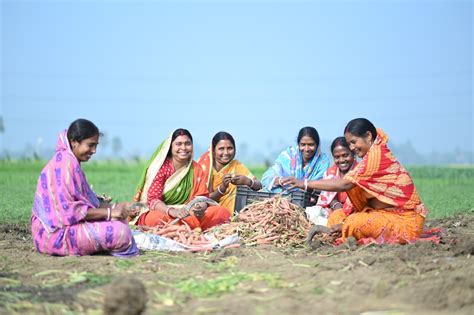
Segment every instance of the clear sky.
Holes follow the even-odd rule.
[[[6,131],[0,134],[2,149],[21,151],[27,143],[35,145],[41,137],[43,146],[53,147],[58,133],[76,118],[83,117],[94,121],[109,138],[120,137],[123,145],[122,155],[149,154],[174,128],[183,127],[190,130],[199,148],[205,148],[216,131],[225,130],[233,133],[239,147],[245,143],[248,151],[266,156],[269,151],[279,150],[294,141],[300,128],[309,124],[319,130],[326,152],[330,140],[341,135],[345,125],[351,118],[366,117],[385,130],[395,143],[411,142],[419,152],[452,151],[457,148],[473,150],[473,92],[472,79],[473,1],[383,1],[87,1],[39,1],[1,0],[1,113]]]

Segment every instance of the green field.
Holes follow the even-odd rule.
[[[430,210],[429,218],[444,217],[457,213],[474,211],[474,167],[425,167],[408,167],[411,173],[421,197]],[[11,222],[24,223],[28,222],[31,211],[31,207],[37,179],[42,168],[46,162],[0,161],[0,223]],[[119,201],[131,200],[143,167],[141,163],[126,162],[94,162],[86,163],[83,167],[89,182],[93,187],[94,191],[99,194],[106,193]],[[252,167],[252,171],[259,179],[264,171],[263,167]]]

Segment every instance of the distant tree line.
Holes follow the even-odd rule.
[[[427,154],[423,154],[418,152],[410,141],[400,144],[391,143],[390,146],[396,157],[405,165],[455,165],[474,164],[474,152],[471,150],[463,150],[458,148],[451,152],[433,151]],[[237,155],[238,159],[251,165],[268,165],[272,164],[280,152],[285,149],[285,144],[281,140],[276,142],[268,141],[264,150],[252,151],[247,143],[241,143],[237,151]],[[105,133],[100,142],[100,157],[107,159],[145,160],[150,156],[142,156],[137,152],[123,152],[123,146],[121,138],[117,136],[110,137]],[[29,160],[48,159],[54,154],[54,148],[41,148],[42,141],[38,141],[37,145],[27,144],[22,152],[10,152],[4,148],[0,154],[0,159],[20,159]],[[2,117],[0,115],[0,132],[2,135],[5,131]],[[196,145],[195,152],[200,152],[206,150]],[[329,142],[323,140],[323,143],[331,143]],[[199,157],[195,156],[196,160]]]

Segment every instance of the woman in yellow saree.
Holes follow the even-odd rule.
[[[137,220],[132,222],[138,225],[155,226],[178,219],[179,223],[186,222],[192,229],[200,227],[204,231],[216,225],[224,223],[230,220],[230,215],[227,209],[205,201],[195,203],[191,213],[185,209],[185,205],[197,197],[208,197],[208,190],[204,178],[204,174],[199,164],[193,161],[193,142],[191,134],[185,129],[178,129],[160,145],[153,155],[143,173],[133,200],[148,204],[150,210],[140,214]]]
[[[333,212],[329,217],[327,226],[335,233],[340,233],[341,237],[336,243],[344,242],[348,237],[354,237],[361,243],[375,242],[380,244],[385,243],[410,243],[416,241],[422,235],[425,218],[428,211],[420,199],[412,179],[408,172],[397,160],[387,146],[388,138],[382,130],[377,128],[368,120],[364,118],[358,118],[349,122],[344,131],[346,139],[352,151],[362,158],[361,162],[341,179],[335,179],[308,181],[307,186],[314,189],[339,192],[346,191],[349,198],[343,208]],[[285,183],[297,187],[304,187],[304,183],[295,179],[290,179]]]
[[[211,145],[208,151],[202,155],[198,161],[203,170],[205,178],[210,194],[210,198],[216,201],[222,206],[229,210],[231,216],[234,211],[236,193],[238,185],[244,185],[254,190],[260,190],[262,185],[244,164],[235,159],[236,148],[234,139],[229,133],[221,131],[214,135]]]

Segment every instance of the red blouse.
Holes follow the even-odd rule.
[[[170,159],[166,159],[157,174],[153,180],[152,184],[151,184],[147,194],[147,198],[150,209],[154,209],[156,202],[163,200],[163,195],[165,183],[166,181],[175,171],[172,161]]]

